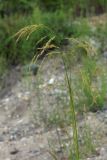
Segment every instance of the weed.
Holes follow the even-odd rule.
[[[73,131],[73,145],[72,142],[69,146],[69,150],[68,159],[72,160],[70,159],[80,160],[80,153],[78,137],[78,130],[76,114],[76,109],[74,93],[75,93],[74,86],[73,82],[71,78],[71,74],[68,65],[69,67],[70,62],[69,59],[72,58],[72,55],[75,56],[73,57],[78,56],[78,51],[80,51],[81,55],[81,60],[80,62],[82,67],[80,69],[80,74],[79,81],[81,76],[81,82],[79,82],[81,87],[82,88],[80,88],[84,97],[82,102],[81,107],[85,104],[89,109],[90,110],[95,111],[100,108],[100,109],[103,107],[105,94],[106,93],[105,86],[105,80],[103,81],[101,90],[97,89],[96,85],[95,87],[93,83],[95,80],[96,82],[97,70],[98,68],[96,64],[96,59],[93,59],[96,57],[96,53],[92,46],[88,45],[90,44],[86,42],[85,41],[73,38],[71,38],[72,45],[71,54],[71,55],[66,55],[65,53],[57,52],[58,53],[59,53],[63,62],[65,75],[67,89],[69,97],[68,96],[69,104],[69,114],[70,116],[69,121],[72,127]],[[52,116],[51,115],[50,123],[54,123],[54,126],[56,126],[56,130],[57,132],[57,127],[59,124],[59,127],[63,126],[63,128],[65,127],[64,122],[64,116],[60,115],[58,108],[52,118]],[[41,29],[41,25],[34,25],[20,30],[16,35],[19,36],[18,39],[19,41],[19,38],[25,36],[26,36],[28,39],[33,30],[34,31],[40,27]],[[85,136],[84,141],[84,146],[87,153],[88,148],[90,152],[93,151],[92,141],[88,130],[86,126],[84,132]],[[54,37],[51,37],[45,44],[41,49],[39,56],[35,56],[31,62],[36,63],[39,57],[43,54],[45,50],[52,46],[59,48],[52,44]],[[53,150],[52,150],[51,154],[55,160],[57,157]],[[46,57],[45,55],[40,65],[40,69],[42,67],[42,63]],[[59,142],[61,146],[61,140],[59,134],[57,133],[58,137],[60,138]],[[47,122],[46,116],[43,122],[47,123],[46,120]],[[78,104],[80,101],[80,99],[78,99]]]
[[[81,71],[81,79],[82,77],[81,82],[82,90],[85,97],[86,103],[89,108],[89,110],[93,111],[97,111],[98,109],[102,109],[104,105],[104,101],[106,94],[106,89],[105,78],[104,73],[100,75],[99,74],[98,76],[97,70],[101,70],[100,69],[97,65],[97,62],[96,61],[92,59],[88,59],[88,62],[87,59],[85,59],[85,64],[84,62],[83,69]],[[99,77],[100,76],[100,82],[98,82]],[[98,85],[102,84],[101,85],[101,86]]]
[[[64,57],[62,54],[63,64],[64,62],[65,72],[66,82],[68,90],[70,101],[70,111],[72,118],[71,122],[73,129],[73,140],[74,152],[76,160],[79,160],[79,149],[78,140],[77,125],[76,120],[75,107],[74,100],[73,95],[74,97],[73,92],[70,79],[68,75],[68,72],[66,66],[66,60],[65,62]]]

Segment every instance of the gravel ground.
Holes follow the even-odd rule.
[[[40,74],[41,79],[34,77],[30,75],[24,76],[16,68],[12,71],[12,75],[8,77],[10,82],[8,86],[6,86],[7,82],[5,82],[3,90],[6,92],[1,91],[1,95],[0,102],[0,160],[17,160],[21,159],[22,160],[51,160],[52,158],[48,152],[50,148],[49,145],[49,139],[55,146],[56,152],[60,153],[61,149],[58,144],[57,134],[55,128],[50,128],[46,127],[45,123],[47,123],[47,113],[50,113],[54,109],[56,100],[60,94],[64,97],[66,97],[65,85],[63,85],[61,89],[59,84],[64,81],[64,74],[63,69],[59,60],[51,59],[46,62]],[[95,142],[98,146],[96,146],[96,150],[98,154],[93,156],[91,155],[85,160],[107,160],[107,112],[106,105],[104,111],[99,111],[95,113],[90,112],[86,114],[85,120],[80,118],[79,123],[78,121],[79,126],[83,126],[84,122],[89,125]],[[66,137],[59,128],[59,130],[65,140]],[[63,157],[61,160],[66,160],[68,159]],[[38,101],[38,98],[42,99],[42,101]],[[38,92],[42,89],[42,93]],[[11,79],[14,79],[12,83]],[[57,65],[54,64],[56,61]],[[53,68],[56,66],[55,70]],[[72,131],[72,127],[70,130]]]

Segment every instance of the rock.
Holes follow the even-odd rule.
[[[55,80],[55,77],[51,78],[48,82],[48,85],[53,85]]]
[[[15,148],[11,150],[10,153],[12,155],[14,155],[18,153],[19,151],[19,150]]]
[[[34,76],[35,75],[36,75],[38,71],[38,67],[39,68],[36,64],[31,64],[30,66],[30,70]]]
[[[21,132],[18,128],[14,128],[14,130],[11,130],[9,133],[10,137],[9,138],[10,141],[14,141],[21,138],[22,137]]]
[[[13,141],[17,139],[17,136],[15,135],[11,135],[9,139],[11,141]]]
[[[32,151],[28,152],[34,156],[37,156],[41,154],[40,151],[41,150],[30,150]]]
[[[19,124],[23,123],[24,119],[21,119],[17,121],[17,124]]]
[[[25,75],[30,73],[31,72],[33,76],[34,74],[34,77],[37,73],[39,68],[38,65],[33,63],[34,64],[29,64],[24,66],[22,70],[23,74],[25,74]]]

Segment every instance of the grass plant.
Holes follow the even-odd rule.
[[[69,121],[73,131],[73,136],[72,141],[74,142],[70,144],[69,149],[69,153],[67,156],[67,160],[80,160],[80,148],[78,132],[77,118],[76,115],[77,109],[76,111],[75,96],[74,83],[73,82],[71,77],[72,75],[70,72],[72,68],[72,63],[70,68],[70,62],[72,62],[72,61],[73,56],[76,61],[74,62],[78,62],[77,58],[75,59],[75,56],[78,57],[78,53],[81,58],[79,62],[81,65],[79,72],[80,72],[79,77],[80,75],[79,80],[81,79],[80,86],[79,90],[80,89],[83,96],[84,96],[81,104],[81,98],[78,99],[78,104],[79,102],[82,108],[83,106],[82,112],[84,109],[84,105],[88,107],[87,109],[93,111],[97,111],[98,109],[102,109],[102,108],[104,104],[104,100],[106,92],[106,86],[105,79],[101,78],[101,82],[102,84],[100,90],[95,84],[95,83],[97,79],[97,72],[99,68],[97,65],[96,53],[94,49],[89,43],[78,39],[72,38],[70,39],[72,43],[71,53],[67,55],[64,53],[59,51],[58,54],[61,58],[63,63],[65,75],[65,82],[67,87],[69,104],[69,114],[70,116]],[[21,38],[27,36],[27,40],[34,30],[35,31],[42,27],[39,25],[32,25],[34,26],[29,26],[25,28],[20,30],[15,36],[18,36],[18,40]],[[91,137],[87,128],[86,126],[84,131],[85,135],[84,140],[84,146],[86,150],[86,152],[90,152],[93,151],[93,147]],[[53,46],[58,49],[60,49],[53,44],[54,36],[47,41],[45,45],[41,48],[39,56],[34,56],[32,63],[37,63],[38,58],[43,55],[45,50],[49,49],[52,45]],[[61,118],[60,112],[59,112],[57,108],[55,115],[54,113],[52,121],[49,123],[54,123],[56,127],[56,132],[57,130],[57,126],[64,122]],[[50,153],[52,156],[54,160],[58,159],[56,154],[52,148],[52,153],[50,150]],[[41,68],[44,61],[47,55],[45,57],[44,55],[43,59],[40,64],[40,68]],[[61,147],[61,140],[57,131],[57,136],[58,136],[60,140],[59,142]],[[75,88],[77,91],[78,89],[79,88]],[[50,52],[48,55],[51,55]]]
[[[65,74],[66,82],[69,94],[70,102],[69,101],[70,105],[70,110],[71,116],[72,118],[71,123],[73,130],[73,144],[74,150],[75,160],[79,160],[80,158],[79,159],[80,155],[79,157],[79,151],[78,138],[77,123],[76,124],[77,120],[76,121],[75,107],[74,100],[73,95],[74,97],[73,92],[70,79],[68,75],[68,72],[66,67],[66,63],[64,59],[64,58],[63,54],[62,57],[65,69]],[[70,155],[70,159],[72,156],[73,155]],[[72,151],[71,152],[72,154]]]

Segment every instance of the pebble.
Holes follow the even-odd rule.
[[[11,135],[9,139],[9,141],[13,141],[17,139],[17,136],[15,135]]]
[[[19,150],[15,148],[11,150],[10,153],[12,155],[14,155],[18,153],[19,151]]]
[[[36,156],[37,156],[41,154],[40,151],[41,150],[32,150],[28,152],[32,154]]]
[[[55,79],[55,77],[51,78],[48,82],[49,85],[52,85],[54,83]]]
[[[17,121],[17,124],[23,123],[23,121],[25,120],[21,119]]]

